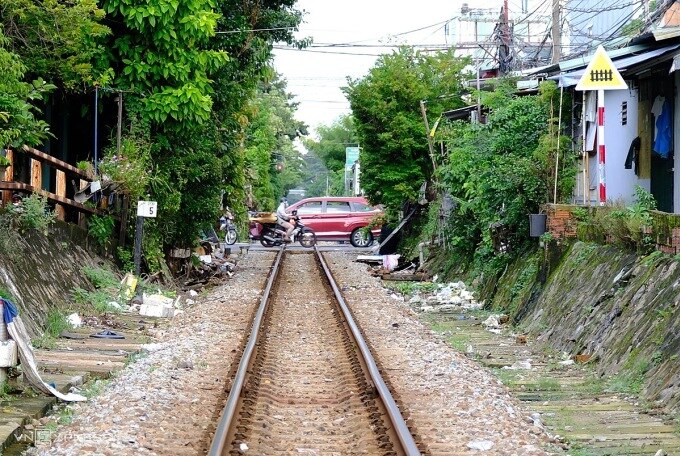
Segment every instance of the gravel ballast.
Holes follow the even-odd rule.
[[[195,305],[173,319],[171,326],[158,342],[147,346],[148,355],[130,365],[113,379],[99,396],[87,402],[74,406],[74,418],[71,424],[60,429],[50,448],[40,448],[40,455],[105,455],[118,456],[150,454],[169,455],[202,455],[210,442],[214,422],[223,405],[227,377],[243,339],[247,334],[248,321],[257,305],[275,254],[267,252],[248,255],[238,263],[236,275],[223,285],[199,297]]]
[[[340,252],[326,253],[335,278],[376,358],[380,360],[381,368],[408,417],[408,424],[425,443],[432,454],[447,455],[486,454],[531,456],[547,454],[540,448],[546,437],[543,427],[535,426],[502,384],[488,372],[449,346],[418,320],[417,316],[403,299],[381,285],[381,280],[368,274],[366,265],[355,262],[356,255]]]
[[[196,455],[205,453],[216,421],[224,403],[224,391],[232,365],[238,362],[237,352],[247,334],[248,321],[258,303],[274,253],[250,251],[238,264],[235,275],[225,284],[201,296],[193,307],[173,319],[172,324],[159,342],[148,347],[148,355],[128,367],[113,379],[99,396],[86,403],[75,405],[74,422],[61,428],[51,446],[34,453],[44,455]],[[332,252],[325,255],[349,305],[394,392],[396,401],[405,409],[408,423],[431,454],[446,455],[484,454],[489,455],[543,455],[542,445],[547,441],[543,427],[535,426],[504,386],[488,372],[450,347],[418,320],[417,316],[404,301],[382,286],[379,279],[369,275],[365,264],[355,262],[356,253]]]

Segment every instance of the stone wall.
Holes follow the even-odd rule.
[[[0,285],[11,293],[20,310],[22,318],[32,336],[40,335],[45,324],[47,313],[52,308],[68,309],[71,302],[71,290],[76,287],[90,289],[91,285],[81,272],[85,265],[100,266],[105,262],[88,249],[86,232],[75,225],[57,222],[50,229],[48,235],[32,231],[25,234],[18,245],[13,247],[11,254],[0,254]]]
[[[567,250],[557,255],[558,261],[550,261],[546,251],[538,251],[530,258],[521,258],[507,270],[498,285],[499,292],[494,299],[495,308],[508,308],[522,328],[547,346],[570,355],[591,355],[596,370],[603,375],[630,372],[644,376],[642,395],[654,405],[663,407],[672,412],[680,412],[680,364],[677,358],[680,340],[680,262],[673,257],[656,253],[641,257],[611,245],[577,242],[572,245],[561,244]],[[532,275],[524,286],[517,278]],[[503,289],[516,292],[502,294]],[[543,268],[536,268],[536,263],[541,263]]]

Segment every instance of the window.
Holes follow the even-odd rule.
[[[329,213],[346,213],[351,212],[349,202],[335,201],[327,201],[326,212]]]
[[[297,210],[299,215],[310,214],[320,214],[322,210],[322,201],[313,201],[302,204]]]
[[[365,204],[356,202],[354,204],[354,210],[357,212],[370,212],[375,210],[375,208]]]

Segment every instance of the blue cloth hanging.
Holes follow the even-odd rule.
[[[663,158],[668,158],[672,145],[672,116],[670,104],[668,100],[664,101],[661,113],[655,123],[657,131],[656,137],[653,145],[653,149],[657,154]]]
[[[7,299],[0,298],[3,304],[3,313],[4,323],[7,324],[11,323],[18,314],[18,309],[14,303]]]

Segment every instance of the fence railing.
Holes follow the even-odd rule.
[[[20,149],[6,149],[5,154],[11,163],[3,172],[0,168],[0,190],[2,194],[3,205],[9,204],[13,194],[17,192],[26,193],[36,193],[44,196],[55,204],[55,211],[58,219],[65,220],[67,208],[74,208],[80,215],[79,222],[83,214],[99,214],[103,212],[94,205],[87,205],[66,196],[70,193],[74,195],[79,191],[87,187],[94,180],[87,173],[70,164],[31,147],[24,146]],[[43,177],[44,165],[54,169],[55,177],[54,184],[50,184],[50,189],[43,188]],[[21,160],[25,167],[25,158],[28,157],[28,172],[17,173],[17,166]],[[68,177],[74,185],[77,180],[78,188],[68,193],[67,185]],[[19,175],[23,175],[23,180]]]

